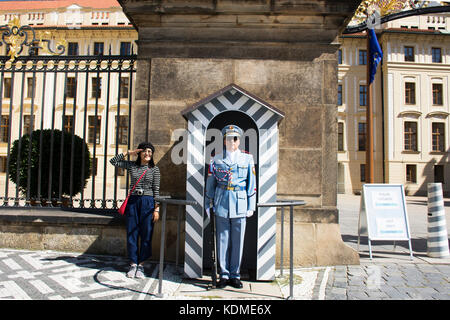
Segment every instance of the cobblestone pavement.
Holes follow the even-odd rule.
[[[373,257],[370,261],[367,241],[367,237],[361,237],[360,248],[360,266],[336,266],[331,269],[327,283],[326,299],[399,299],[403,300],[410,299],[441,299],[450,300],[450,258],[444,259],[431,258],[426,255],[427,247],[427,198],[407,196],[406,200],[413,255],[413,260],[410,259],[409,245],[406,241],[396,243],[389,241],[376,241],[372,243]],[[357,251],[358,224],[360,201],[360,196],[350,195],[338,195],[339,222],[343,241]],[[444,198],[448,234],[450,234],[450,199]]]
[[[395,251],[392,242],[379,242],[373,244],[373,260],[368,259],[367,240],[362,237],[360,251],[361,264],[357,265],[301,268],[295,270],[294,299],[305,300],[412,300],[450,300],[450,259],[434,259],[426,257],[426,199],[409,198],[408,211],[411,228],[414,258],[410,259],[408,246],[404,243],[396,243]],[[127,261],[122,257],[48,251],[34,251],[0,248],[0,299],[61,300],[141,300],[162,299],[157,295],[159,286],[158,275],[159,263],[152,263],[146,266],[146,279],[131,279],[126,277]],[[206,290],[209,281],[208,277],[195,280],[183,279],[172,264],[165,264],[162,294],[164,299],[173,299],[214,300],[219,299],[248,300],[283,300],[289,296],[289,269],[284,269],[284,277],[271,282],[258,282],[244,281],[244,289],[236,290],[228,287],[222,290]],[[342,237],[346,244],[356,249],[357,229],[357,221],[359,209],[359,198],[355,196],[340,196],[338,204]],[[445,209],[450,210],[448,204]]]
[[[450,300],[450,265],[409,264],[393,263],[376,264],[370,263],[365,263],[359,266],[340,266],[332,267],[327,282],[325,299],[330,300],[408,300],[412,299],[429,300]]]
[[[128,262],[120,257],[115,257],[95,255],[85,255],[47,251],[30,251],[22,250],[0,249],[0,299],[19,299],[24,300],[37,299],[41,300],[84,299],[144,299],[152,291],[150,286],[155,285],[153,279],[152,283],[125,277],[125,270]]]
[[[158,275],[159,264],[155,263],[146,266],[147,279],[130,279],[125,276],[127,265],[126,259],[119,257],[56,252],[52,251],[36,251],[0,249],[0,299],[49,300],[145,300],[160,299],[157,295],[159,286]],[[450,264],[433,264],[415,261],[395,262],[363,262],[358,266],[337,266],[295,269],[294,299],[303,300],[378,300],[383,299],[408,300],[413,299],[436,300],[450,300]],[[270,283],[257,283],[244,281],[244,289],[238,290],[231,289],[207,291],[205,286],[210,282],[207,276],[200,285],[198,281],[184,279],[177,273],[173,265],[165,265],[163,288],[164,299],[189,299],[202,300],[206,299],[273,300],[286,299],[289,295],[289,269],[284,269],[284,277]]]

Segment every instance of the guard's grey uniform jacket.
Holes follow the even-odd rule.
[[[215,215],[224,218],[239,218],[246,217],[247,211],[256,211],[256,179],[253,156],[238,150],[234,162],[228,157],[224,158],[223,154],[215,156],[212,160],[209,169],[206,187],[205,208],[208,208],[212,202]]]

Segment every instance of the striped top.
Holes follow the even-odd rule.
[[[131,177],[130,191],[136,183],[145,170],[148,169],[145,174],[139,182],[134,191],[133,194],[137,194],[138,189],[143,189],[143,195],[152,196],[156,197],[159,196],[160,182],[160,172],[157,166],[150,168],[146,165],[137,165],[135,161],[127,161],[123,154],[118,154],[110,160],[110,163],[115,166],[120,168],[127,169]]]

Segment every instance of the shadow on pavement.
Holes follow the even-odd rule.
[[[418,253],[427,253],[427,239],[421,238],[411,238],[411,244],[413,252]],[[345,233],[342,237],[343,241],[353,247],[357,246],[358,236],[352,235],[346,235]],[[394,241],[372,241],[372,245],[373,249],[380,246],[385,246],[383,247],[389,246],[392,248],[394,245]],[[403,248],[409,251],[408,241],[395,241],[396,246]],[[368,245],[368,236],[360,236],[360,245]]]
[[[97,269],[98,271],[93,275],[93,279],[96,283],[109,289],[132,292],[132,293],[143,294],[149,296],[155,296],[154,294],[138,290],[133,288],[115,285],[104,282],[100,279],[101,272],[111,271],[126,274],[128,267],[128,263],[123,260],[119,257],[106,256],[104,257],[98,255],[82,254],[77,256],[59,256],[51,258],[45,258],[41,261],[64,261],[70,264],[76,265],[77,267],[84,268]],[[146,263],[146,268],[145,272],[147,276],[147,280],[152,278],[149,275],[154,273],[155,269],[158,265],[157,263]]]

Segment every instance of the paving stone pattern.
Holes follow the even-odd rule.
[[[29,300],[61,300],[65,299],[74,300],[97,299],[142,299],[154,297],[152,292],[156,292],[157,281],[154,277],[142,280],[126,278],[125,273],[128,263],[123,257],[88,255],[47,251],[32,251],[5,249],[0,249],[0,299]],[[156,264],[146,271],[151,274],[156,274]]]
[[[338,266],[334,267],[328,278],[326,290],[326,300],[408,300],[412,299],[429,300],[450,300],[450,265],[405,264],[393,263],[376,264],[372,263],[358,266]]]
[[[71,299],[76,300],[115,299],[138,300],[158,299],[158,271],[159,267],[157,263],[146,265],[146,279],[131,279],[126,277],[127,261],[121,257],[89,255],[48,251],[32,251],[5,249],[0,249],[0,299],[51,300]],[[372,262],[354,266],[338,266],[295,269],[295,273],[304,279],[294,287],[295,299],[356,300],[408,300],[412,299],[437,300],[450,300],[450,264],[409,263],[376,263]],[[288,281],[275,281],[271,283],[255,283],[244,281],[245,287],[254,289],[242,290],[217,290],[209,292],[181,277],[172,265],[167,264],[164,273],[163,291],[166,299],[285,299],[288,295]],[[281,288],[276,289],[277,283]]]
[[[126,257],[107,256],[47,251],[34,251],[0,248],[0,300],[8,299],[45,300],[104,300],[197,299],[259,299],[287,299],[290,293],[288,280],[289,270],[285,268],[284,275],[271,282],[253,282],[244,280],[244,289],[235,289],[228,287],[224,289],[206,290],[211,281],[207,275],[200,279],[184,279],[178,269],[172,264],[164,264],[163,297],[159,295],[158,263],[154,262],[146,265],[146,279],[130,279],[125,276],[128,265]],[[410,259],[408,246],[399,242],[395,250],[391,242],[374,244],[374,257],[371,261],[368,257],[367,238],[361,241],[360,255],[361,265],[333,266],[295,269],[294,299],[315,300],[450,300],[450,259],[430,259],[426,254],[426,199],[413,198],[408,200],[408,213],[411,224],[414,259]],[[338,203],[340,214],[340,224],[342,237],[346,244],[356,249],[359,198],[340,196]],[[446,205],[446,213],[450,215],[450,207]]]

